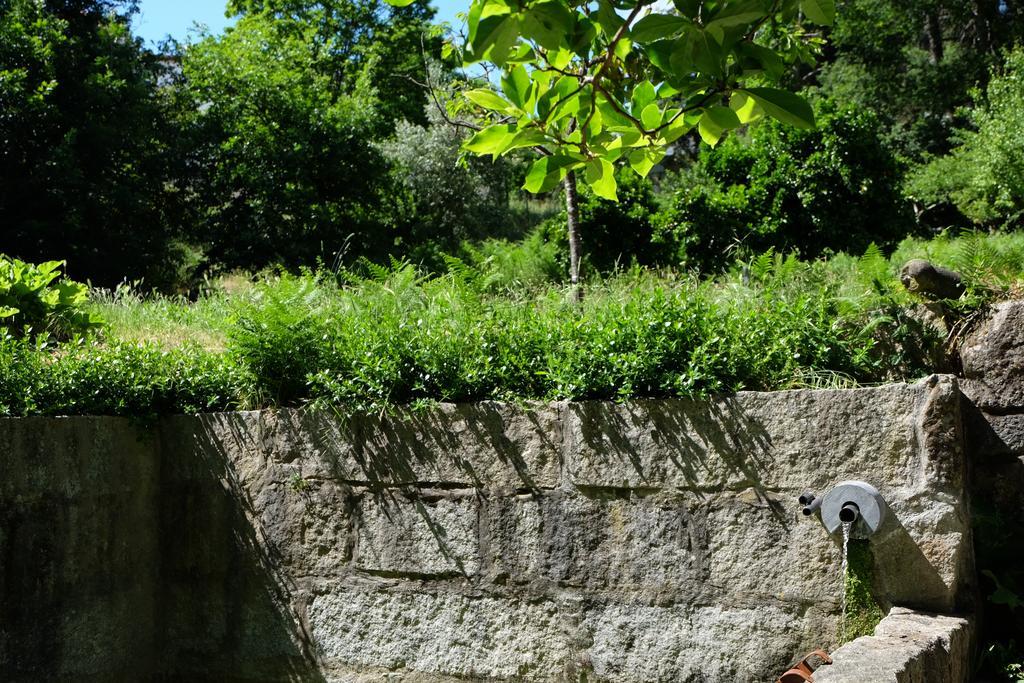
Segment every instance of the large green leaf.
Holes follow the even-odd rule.
[[[515,107],[512,104],[493,91],[485,89],[469,90],[465,93],[465,97],[472,102],[484,108],[500,112],[504,112]]]
[[[643,109],[640,114],[641,121],[647,130],[653,130],[659,127],[662,121],[662,111],[656,102],[652,102]]]
[[[719,11],[712,16],[711,21],[706,24],[706,29],[721,29],[747,25],[764,17],[767,13],[764,3],[760,0],[737,0],[725,4]]]
[[[533,163],[527,173],[523,188],[532,193],[548,192],[555,188],[564,178],[569,168],[579,163],[576,159],[563,155],[544,156]]]
[[[735,92],[730,98],[729,107],[735,112],[741,124],[745,124],[749,123],[761,117],[763,112],[757,105],[756,100],[745,93],[741,92]]]
[[[519,21],[515,15],[501,14],[482,17],[479,21],[473,38],[469,44],[472,59],[477,60],[488,59],[499,66],[503,66],[511,49],[515,44],[519,36]]]
[[[698,131],[702,139],[711,146],[715,146],[725,132],[739,127],[741,123],[736,113],[727,107],[716,105],[705,109],[703,114],[698,124]]]
[[[614,8],[608,0],[599,0],[598,5],[597,21],[602,30],[606,35],[611,36],[615,34],[624,22],[624,19],[616,13]]]
[[[566,37],[573,33],[575,19],[564,3],[556,2],[544,2],[531,6],[525,14],[522,24],[524,37],[534,40],[543,47],[550,50],[556,50],[566,42]]]
[[[644,43],[652,42],[672,36],[692,24],[689,19],[676,15],[656,14],[650,14],[637,22],[630,30],[630,36],[635,42]]]
[[[516,133],[515,127],[508,124],[499,124],[484,128],[464,143],[464,149],[479,154],[491,154],[494,159],[507,149],[507,145]]]
[[[816,24],[824,26],[830,26],[834,23],[836,10],[835,0],[800,0],[800,9],[808,19]]]
[[[667,39],[646,44],[643,49],[651,63],[656,67],[667,74],[672,74],[672,68],[670,63],[674,42],[675,41]]]
[[[501,81],[502,90],[506,98],[518,107],[523,108],[529,98],[529,92],[531,84],[531,79],[524,65],[518,64],[507,72]]]
[[[762,87],[743,88],[743,91],[750,95],[767,114],[780,121],[801,128],[809,129],[815,127],[815,123],[813,111],[807,101],[795,94],[784,90]]]
[[[721,46],[711,31],[695,29],[691,31],[693,38],[693,62],[702,73],[720,77],[724,74],[723,63],[724,54]]]
[[[650,169],[654,168],[654,163],[650,156],[646,150],[634,150],[630,155],[630,167],[642,178],[646,178],[648,173],[650,173]]]
[[[501,152],[503,154],[514,149],[526,147],[533,147],[545,144],[549,141],[542,131],[536,128],[529,128],[518,131],[514,136],[507,140]]]
[[[586,162],[585,180],[597,196],[613,201],[617,201],[617,185],[614,174],[614,165],[603,157]]]
[[[551,121],[557,120],[557,117],[549,117],[552,108],[564,102],[567,97],[579,88],[579,80],[571,76],[562,76],[556,81],[555,85],[542,94],[539,98],[537,104],[537,113],[543,119]],[[560,115],[566,110],[560,107],[560,111],[556,113]]]
[[[634,88],[631,101],[632,114],[638,117],[642,110],[656,99],[656,90],[653,84],[649,81],[644,81]]]
[[[773,50],[751,42],[743,42],[736,46],[736,50],[745,62],[741,65],[747,70],[762,69],[768,77],[774,80],[779,78],[784,70],[784,64],[782,58]]]

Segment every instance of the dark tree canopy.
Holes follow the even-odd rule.
[[[92,0],[56,1],[9,0],[0,5],[0,163],[0,252],[30,260],[69,259],[71,275],[110,285],[124,277],[161,279],[174,225],[180,221],[180,203],[173,188],[173,168],[165,103],[156,86],[163,67],[157,58],[142,49],[141,42],[130,35],[129,20],[135,4]]]

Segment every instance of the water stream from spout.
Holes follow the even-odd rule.
[[[841,607],[840,640],[845,636],[845,627],[847,607],[846,582],[848,555],[848,544],[852,527],[852,523],[842,523],[842,529],[843,537],[842,558],[840,579]]]

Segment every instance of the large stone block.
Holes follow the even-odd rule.
[[[703,519],[691,513],[695,498],[672,497],[623,499],[612,497],[549,494],[536,497],[525,496],[488,501],[489,553],[492,571],[496,577],[506,577],[515,582],[542,580],[565,586],[647,593],[652,596],[696,592],[708,575],[703,560],[705,547]]]
[[[768,603],[815,604],[824,612],[838,613],[841,594],[842,554],[841,539],[829,537],[817,517],[804,517],[791,497],[748,489],[737,493],[722,493],[709,497],[706,510],[708,585],[718,593],[717,600],[722,603],[751,605]]]
[[[151,433],[123,418],[96,417],[0,418],[0,500],[28,502],[36,498],[55,495],[68,499],[101,495],[148,496],[156,489],[159,473],[159,461],[155,437]]]
[[[963,392],[981,409],[991,411],[1003,411],[1009,409],[1024,408],[1024,301],[1009,301],[996,304],[991,314],[961,345],[959,350],[965,379],[962,383]]]
[[[832,652],[833,663],[819,668],[813,676],[818,683],[965,683],[971,675],[971,626],[967,619],[921,613],[895,607],[877,626],[873,635],[859,638]]]
[[[451,484],[496,489],[531,489],[556,487],[559,481],[561,438],[560,404],[528,404],[524,406],[493,402],[472,404],[440,404],[420,411],[402,410],[381,417],[369,416],[358,418],[360,448],[353,460],[347,461],[346,479],[377,485],[420,484]]]
[[[271,560],[288,568],[294,575],[336,575],[346,572],[352,555],[352,501],[349,486],[332,481],[314,480],[302,480],[300,484],[273,484],[256,492],[253,504],[253,512],[260,541],[264,544]]]
[[[389,491],[375,495],[366,492],[357,503],[357,537],[356,568],[385,574],[454,575],[471,576],[477,573],[479,566],[478,500],[470,494],[457,497],[420,496],[409,498]]]
[[[573,653],[569,636],[564,628],[555,602],[510,598],[469,596],[449,592],[427,593],[359,588],[335,591],[315,596],[309,609],[311,632],[318,651],[328,670],[396,672],[401,679],[417,680],[417,674],[438,674],[451,679],[473,679],[559,680]],[[340,672],[333,680],[346,680]]]
[[[740,683],[771,680],[781,672],[790,658],[787,654],[819,646],[823,639],[830,638],[831,624],[814,610],[797,610],[768,605],[748,608],[704,607],[686,605],[658,606],[615,604],[588,614],[585,626],[592,634],[593,644],[585,654],[598,680],[684,682],[725,681]]]
[[[955,379],[944,376],[933,376],[914,385],[897,384],[857,390],[800,390],[765,393],[748,391],[720,401],[657,400],[614,404],[595,401],[567,405],[565,457],[568,481],[577,487],[680,488],[698,491],[753,488],[821,490],[841,480],[868,478],[878,487],[953,489],[962,487],[964,467],[959,426],[959,401]]]

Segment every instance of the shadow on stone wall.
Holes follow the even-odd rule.
[[[278,547],[264,536],[255,504],[236,471],[238,454],[259,452],[258,433],[240,416],[213,416],[195,419],[200,428],[190,434],[180,429],[163,430],[163,488],[160,505],[162,549],[159,637],[163,647],[162,675],[196,681],[322,681],[309,635],[292,606],[297,588]]]
[[[387,415],[350,417],[305,411],[300,429],[313,428],[322,440],[322,450],[334,467],[334,474],[343,479],[364,481],[373,488],[410,484],[426,485],[431,483],[458,484],[479,488],[499,483],[523,490],[536,491],[555,483],[544,471],[554,469],[556,478],[561,445],[552,439],[552,431],[557,435],[558,408],[522,409],[512,405],[485,402],[476,404],[441,405],[424,411],[403,409]],[[540,455],[539,459],[528,459],[524,452]]]
[[[882,529],[872,538],[871,551],[874,558],[876,584],[872,592],[876,595],[887,596],[880,605],[885,612],[895,605],[903,607],[934,609],[938,607],[950,611],[965,605],[955,605],[952,599],[956,596],[919,544],[911,535],[895,513],[889,513]],[[941,552],[940,548],[930,548],[934,552]]]

